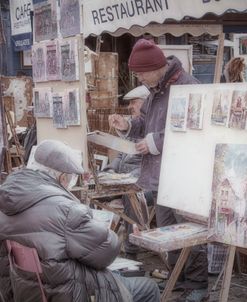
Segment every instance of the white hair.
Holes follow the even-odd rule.
[[[64,173],[53,169],[49,167],[47,167],[39,163],[33,159],[33,161],[32,162],[28,164],[28,168],[35,171],[41,171],[46,173],[53,178],[57,180],[58,180],[61,174],[63,174]]]

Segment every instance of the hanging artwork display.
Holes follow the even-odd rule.
[[[61,42],[60,45],[60,56],[61,76],[61,80],[68,81],[72,81],[79,80],[79,64],[77,46],[77,41],[75,40],[66,40],[68,41]]]
[[[72,89],[70,90],[66,90],[65,93],[64,98],[65,118],[66,124],[67,126],[80,125],[80,120],[79,93],[79,89]]]
[[[46,44],[46,78],[48,81],[51,80],[58,80],[60,79],[59,60],[59,54],[56,40],[55,42],[50,42]]]
[[[216,144],[212,190],[212,201],[209,225],[209,237],[214,240],[232,245],[243,247],[247,248],[247,173],[247,144]]]
[[[212,201],[211,190],[213,178],[215,144],[243,144],[247,143],[246,117],[246,83],[223,83],[215,84],[175,85],[171,86],[168,106],[163,149],[160,175],[158,193],[157,204],[173,208],[188,213],[194,217],[199,217],[208,218]],[[203,108],[200,113],[202,121],[195,124],[197,125],[204,125],[200,131],[195,131],[194,128],[189,128],[189,118],[185,119],[186,113],[186,100],[188,100],[188,105],[192,99],[194,103],[202,103]],[[188,109],[188,117],[190,114],[191,109]],[[188,126],[184,126],[186,120]],[[181,131],[173,131],[178,128]],[[195,121],[201,120],[196,117]]]
[[[228,125],[229,114],[230,110],[232,92],[229,90],[217,90],[219,91],[215,91],[214,96],[212,113],[211,118],[211,122],[213,125],[226,126]]]
[[[47,0],[49,1],[44,1],[34,5],[34,27],[35,41],[37,42],[57,38],[57,15],[56,0]]]
[[[65,115],[64,104],[64,100],[63,95],[59,94],[55,94],[52,96],[53,110],[53,126],[56,128],[67,128],[66,124]]]
[[[32,46],[32,59],[33,77],[33,81],[36,82],[41,82],[46,81],[46,49],[45,44],[43,44],[39,43]]]
[[[60,0],[60,31],[63,37],[66,37],[78,34],[80,33],[80,11],[79,0]]]
[[[51,118],[52,116],[52,95],[51,88],[49,87],[45,87],[38,89],[39,88],[35,88],[33,91],[34,109],[34,113],[36,117],[45,118]]]

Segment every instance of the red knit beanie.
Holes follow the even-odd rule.
[[[139,39],[134,46],[130,55],[128,65],[130,70],[136,72],[144,72],[153,71],[159,69],[167,64],[166,58],[163,53],[161,49],[152,42],[152,41],[144,39]]]

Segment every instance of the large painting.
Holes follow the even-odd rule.
[[[247,168],[247,144],[216,144],[214,170],[212,188],[212,202],[210,219],[209,224],[209,235],[214,240],[232,245],[243,247],[247,248]]]

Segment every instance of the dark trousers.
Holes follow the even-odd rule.
[[[208,272],[207,249],[207,245],[197,245],[192,248],[191,252],[182,272],[179,278],[179,281],[184,281],[185,288],[206,288],[208,285]],[[157,192],[153,192],[153,196],[155,205],[156,217],[157,227],[167,226],[173,224],[180,223],[185,221],[185,219],[179,215],[175,214],[173,209],[163,206],[157,205]],[[168,252],[168,263],[173,270],[180,253],[180,250]]]

